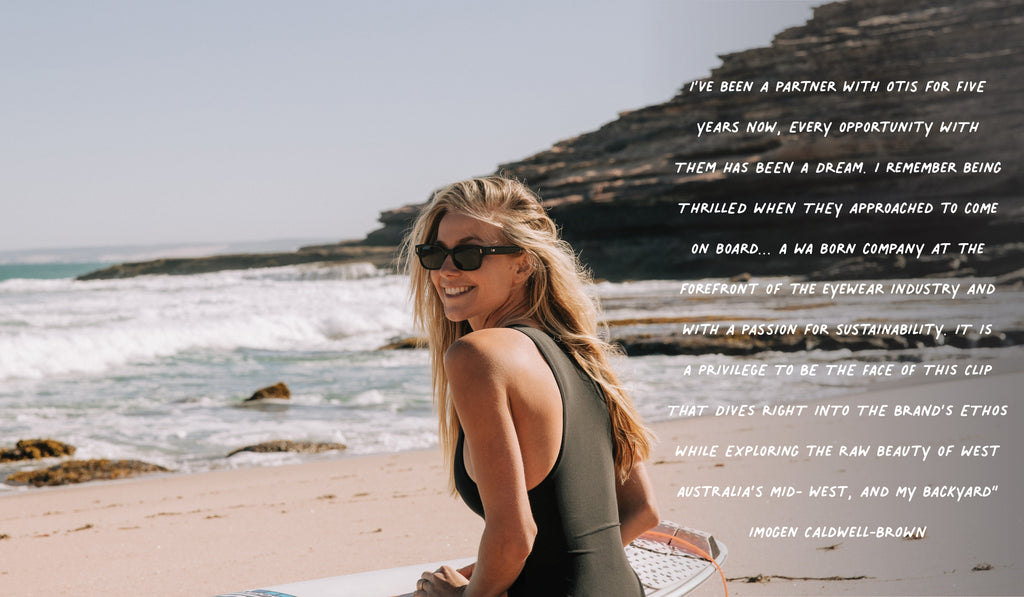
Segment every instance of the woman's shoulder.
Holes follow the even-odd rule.
[[[512,328],[497,327],[477,330],[459,338],[447,350],[444,357],[444,365],[450,375],[466,369],[476,373],[484,373],[488,371],[507,371],[530,365],[530,361],[537,351],[533,341],[525,334]]]

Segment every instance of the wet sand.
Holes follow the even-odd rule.
[[[889,389],[821,403],[852,408],[847,416],[814,416],[814,404],[798,413],[767,415],[761,410],[721,416],[682,417],[655,425],[660,440],[649,468],[656,487],[662,518],[711,531],[727,544],[730,554],[725,569],[731,595],[945,595],[1019,594],[1024,583],[1020,469],[1024,413],[1019,402],[1024,374],[1015,373]],[[448,492],[438,450],[324,461],[289,466],[154,477],[21,492],[0,498],[0,591],[4,595],[212,596],[218,593],[361,571],[472,555],[483,523]],[[894,416],[895,405],[952,408],[954,415]],[[1006,414],[960,416],[964,405],[1006,407]],[[693,594],[701,596],[723,595],[721,583],[712,579]],[[878,527],[915,536],[924,527],[923,538],[877,537]],[[895,494],[900,486],[915,489],[913,500]],[[923,491],[954,492],[951,497],[923,497]],[[961,456],[964,446],[981,446],[971,456]],[[937,455],[953,445],[953,455]],[[813,487],[824,496],[808,497]],[[884,403],[887,416],[876,416]]]

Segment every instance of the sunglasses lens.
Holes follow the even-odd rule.
[[[416,248],[419,259],[422,266],[427,269],[432,270],[440,269],[446,257],[446,252],[441,248],[435,245],[421,245]]]
[[[480,249],[476,247],[457,247],[452,253],[453,262],[456,268],[465,271],[477,270],[481,265],[482,261],[482,255]]]

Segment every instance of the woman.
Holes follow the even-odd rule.
[[[406,242],[416,323],[428,332],[441,444],[450,468],[449,485],[486,521],[475,564],[458,571],[447,567],[422,575],[414,597],[463,596],[589,596],[640,597],[644,591],[624,556],[623,546],[659,522],[652,489],[642,463],[649,455],[651,438],[608,363],[609,346],[596,337],[597,308],[586,292],[584,275],[572,249],[558,237],[557,228],[525,184],[494,175],[455,183],[438,192],[421,212]]]

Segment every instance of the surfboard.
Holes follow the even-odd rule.
[[[727,547],[709,533],[664,521],[625,547],[627,558],[643,583],[647,597],[681,597],[699,586],[716,572],[727,557]],[[349,597],[410,597],[416,581],[424,571],[436,570],[444,565],[460,568],[474,562],[474,557],[455,559],[312,580],[218,595],[217,597],[336,597],[342,595]]]

